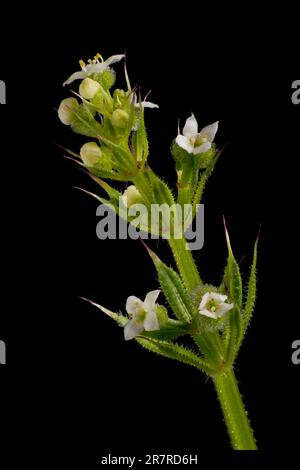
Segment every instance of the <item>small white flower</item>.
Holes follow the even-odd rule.
[[[67,85],[78,79],[83,79],[94,73],[98,73],[102,72],[106,69],[112,64],[122,60],[125,56],[124,54],[114,55],[110,57],[105,61],[103,59],[100,54],[97,54],[93,60],[92,60],[87,64],[80,60],[80,65],[82,70],[74,73],[63,83],[63,86]],[[101,59],[101,61],[98,60]]]
[[[205,127],[198,133],[198,124],[194,114],[192,114],[186,121],[182,134],[178,133],[176,140],[176,142],[178,145],[189,153],[198,154],[204,153],[209,150],[217,132],[218,128],[218,121],[212,124]]]
[[[208,293],[205,293],[203,297],[199,306],[199,314],[215,319],[222,317],[225,313],[232,309],[234,305],[232,302],[232,304],[226,303],[227,297],[228,296],[212,292]]]
[[[138,335],[143,331],[156,331],[160,328],[156,313],[155,314],[156,301],[161,290],[155,290],[149,292],[146,296],[144,301],[134,296],[128,297],[126,304],[126,310],[131,318],[127,323],[124,328],[124,335],[126,341],[132,339]]]
[[[142,197],[140,193],[137,188],[133,185],[130,185],[124,192],[122,196],[121,195],[121,199],[124,205],[129,208],[134,204],[135,204],[142,201]]]

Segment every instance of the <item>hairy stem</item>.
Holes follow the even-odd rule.
[[[258,450],[248,418],[233,370],[230,369],[225,372],[214,377],[214,381],[215,387],[230,438],[232,446],[234,450]]]
[[[168,241],[172,251],[179,271],[184,281],[189,292],[201,284],[201,280],[195,262],[189,249],[186,242],[185,238],[176,239],[171,237]]]

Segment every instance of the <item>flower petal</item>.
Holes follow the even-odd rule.
[[[209,142],[213,142],[214,139],[218,129],[218,121],[206,126],[200,131],[199,135],[202,137],[206,137]]]
[[[219,317],[223,316],[226,313],[234,307],[234,304],[223,303],[219,305],[216,312],[216,316]]]
[[[86,78],[88,74],[87,72],[82,70],[74,73],[63,83],[63,86],[67,85],[78,79],[82,79]]]
[[[178,135],[176,138],[176,142],[178,146],[185,150],[189,153],[193,153],[194,148],[192,144],[190,142],[188,138],[182,135]]]
[[[210,142],[206,142],[202,144],[198,147],[195,147],[193,151],[194,154],[201,154],[206,152],[211,148],[211,144]]]
[[[107,66],[106,62],[98,62],[93,64],[89,64],[85,66],[86,70],[89,75],[93,73],[99,73],[108,68],[108,64]]]
[[[183,129],[183,134],[184,136],[190,138],[188,137],[196,136],[198,132],[198,124],[194,114],[191,114],[191,115],[186,121],[185,125]]]
[[[124,328],[124,336],[125,340],[130,340],[132,339],[141,333],[144,329],[143,322],[136,322],[136,321],[132,319],[128,321]]]
[[[119,55],[114,55],[108,58],[104,63],[105,63],[107,67],[108,66],[111,64],[115,63],[122,60],[125,56],[125,54],[117,54]]]
[[[128,314],[132,314],[133,315],[137,313],[142,309],[144,308],[144,304],[143,303],[140,299],[135,296],[130,296],[127,298],[126,305],[126,310]]]
[[[160,328],[156,313],[152,310],[147,312],[146,317],[144,321],[144,329],[147,331],[155,331],[160,329]]]
[[[211,294],[210,292],[210,298],[217,301],[221,303],[226,301],[227,299],[227,295],[216,293],[212,292]]]
[[[199,310],[199,313],[202,315],[215,319],[217,319],[217,315],[216,312],[212,312],[206,309],[202,309],[204,310]]]
[[[154,290],[147,293],[147,294],[144,301],[144,308],[146,311],[150,311],[154,309],[155,308],[155,304],[160,292],[160,290]]]
[[[141,105],[142,105],[143,108],[149,108],[153,109],[155,108],[159,108],[159,105],[153,103],[148,101],[142,101]],[[139,106],[139,104],[138,102],[136,106]]]
[[[211,298],[211,294],[209,293],[205,293],[202,298],[201,302],[199,306],[199,310],[201,310],[205,309],[205,307],[207,303]]]

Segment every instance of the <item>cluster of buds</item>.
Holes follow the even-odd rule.
[[[127,77],[127,90],[117,89],[111,91],[116,79],[115,73],[110,65],[120,61],[124,58],[123,54],[115,55],[104,61],[101,55],[97,54],[93,60],[89,60],[87,64],[80,60],[81,71],[75,72],[65,81],[64,85],[68,85],[80,80],[78,92],[73,91],[74,96],[63,100],[58,109],[58,116],[62,123],[71,127],[74,132],[93,138],[95,140],[85,143],[76,158],[96,176],[104,177],[114,180],[128,181],[134,174],[134,162],[142,159],[146,144],[145,140],[143,120],[143,111],[145,107],[154,108],[158,106],[150,102],[138,99],[135,90],[132,90]]]

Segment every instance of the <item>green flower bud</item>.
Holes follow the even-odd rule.
[[[71,97],[70,98],[64,99],[60,104],[60,105],[58,109],[58,116],[61,122],[66,125],[71,125],[75,117],[74,111],[78,109],[79,105],[78,101],[75,98]]]
[[[113,96],[115,107],[119,107],[123,105],[128,98],[128,96],[126,92],[124,90],[120,89],[116,89],[113,94]]]
[[[113,126],[119,129],[125,129],[127,126],[129,120],[129,116],[127,112],[121,109],[116,109],[115,111],[114,109],[111,119],[111,123],[112,121]]]
[[[86,77],[81,83],[79,88],[79,92],[82,97],[86,99],[91,99],[95,97],[95,96],[101,88],[100,84],[94,80],[90,79],[92,78]]]
[[[124,192],[121,198],[125,206],[129,208],[133,205],[137,203],[141,203],[142,201],[142,197],[140,193],[137,188],[133,185],[130,185]]]
[[[100,160],[102,156],[102,152],[100,148],[97,144],[96,142],[88,142],[81,147],[80,151],[80,155],[85,165],[89,166],[93,166],[100,162]]]

